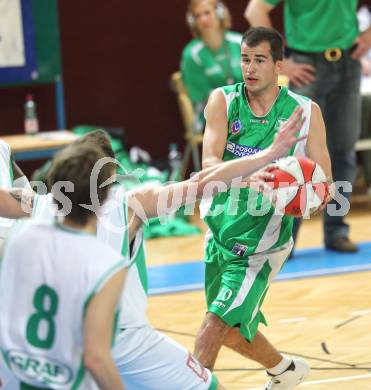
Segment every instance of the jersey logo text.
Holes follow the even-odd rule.
[[[242,157],[255,154],[262,150],[261,148],[237,144],[230,141],[228,141],[226,145],[226,150],[228,151],[237,157]]]
[[[54,359],[50,359],[49,357],[39,356],[32,355],[24,351],[8,350],[6,353],[6,359],[11,369],[16,376],[22,380],[47,384],[48,386],[53,385],[64,385],[70,383],[72,379],[72,372],[70,368]]]

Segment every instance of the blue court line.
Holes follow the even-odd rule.
[[[359,252],[352,254],[343,254],[331,251],[321,248],[296,250],[294,258],[286,263],[281,271],[274,280],[289,280],[301,278],[314,277],[353,272],[371,270],[371,242],[366,242],[359,245],[360,249]],[[152,266],[148,268],[149,286],[149,294],[159,294],[198,290],[203,289],[204,273],[204,266],[202,261],[195,261],[193,262],[182,263],[160,266]]]

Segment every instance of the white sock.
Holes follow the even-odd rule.
[[[283,355],[283,357],[281,361],[274,367],[268,369],[269,374],[274,375],[274,376],[282,374],[291,364],[293,360]]]

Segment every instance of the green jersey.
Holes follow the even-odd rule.
[[[289,47],[306,52],[320,52],[330,48],[337,47],[343,49],[347,49],[352,46],[359,32],[357,18],[356,16],[358,0],[284,0],[284,23],[286,39]],[[282,0],[265,0],[266,3],[276,6]]]
[[[211,240],[224,255],[226,259],[231,256],[245,257],[257,253],[281,247],[290,240],[292,231],[293,217],[279,215],[269,201],[262,194],[246,188],[246,189],[232,189],[218,194],[211,201],[201,203],[201,212],[212,233],[213,238]],[[228,119],[228,136],[223,157],[225,161],[256,153],[270,146],[272,143],[281,123],[287,120],[298,105],[303,107],[306,120],[300,132],[300,136],[308,133],[311,110],[311,102],[308,98],[295,94],[283,86],[268,113],[264,116],[257,116],[252,112],[245,94],[244,82],[221,88],[225,97]],[[305,155],[305,142],[300,142],[288,154]]]

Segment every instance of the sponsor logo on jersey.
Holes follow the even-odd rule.
[[[248,248],[246,245],[238,244],[240,243],[235,243],[232,249],[232,253],[240,257],[243,257],[246,252]]]
[[[226,146],[226,150],[232,153],[234,153],[235,148],[235,144],[231,142],[227,142]]]
[[[251,118],[250,121],[250,123],[259,124],[269,124],[269,121],[266,119]]]
[[[215,301],[213,301],[211,305],[214,306],[215,306],[219,307],[223,309],[225,308],[225,304],[221,302]]]
[[[232,122],[230,129],[232,134],[237,134],[241,131],[242,127],[242,124],[240,119],[236,119],[236,120]]]
[[[226,145],[226,150],[230,152],[237,157],[242,157],[255,154],[262,150],[261,148],[237,144],[230,141],[228,141]]]
[[[7,350],[6,355],[7,361],[11,369],[18,378],[25,381],[33,383],[42,383],[51,387],[54,385],[65,385],[70,383],[72,379],[72,370],[66,365],[48,357],[32,355],[25,351],[13,350]]]

